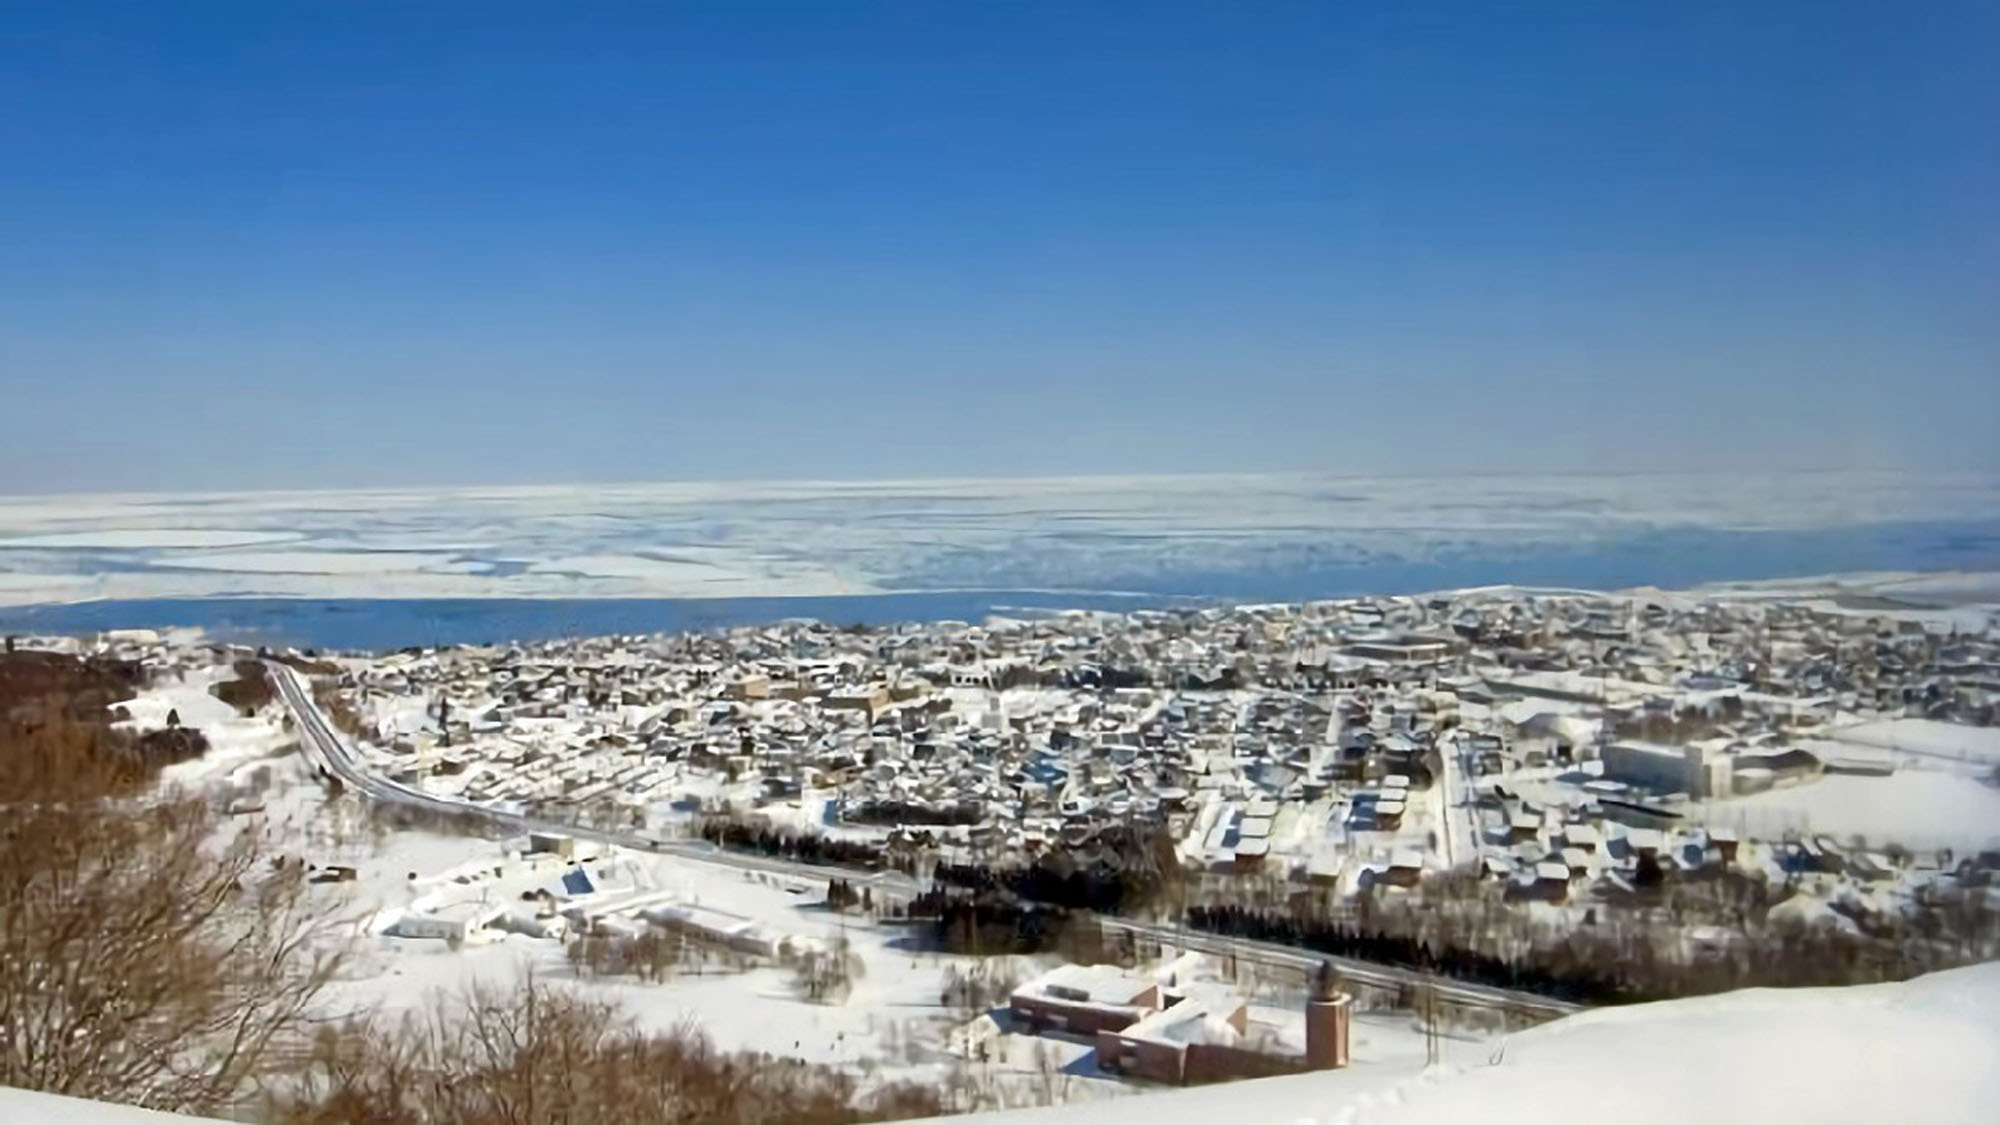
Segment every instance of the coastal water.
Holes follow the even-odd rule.
[[[493,643],[595,635],[669,633],[810,618],[838,625],[879,625],[903,621],[980,620],[1001,613],[1073,609],[1127,610],[1197,602],[1190,599],[993,592],[845,596],[694,599],[317,599],[235,598],[104,601],[0,610],[0,632],[71,634],[118,628],[161,628],[197,626],[223,639],[341,650],[385,650],[403,647]]]
[[[1177,567],[1153,574],[1105,573],[1102,592],[1047,593],[1018,588],[971,591],[912,590],[874,595],[827,597],[548,599],[207,598],[97,601],[0,609],[0,633],[76,633],[123,627],[199,626],[220,637],[333,649],[373,649],[610,634],[699,630],[804,617],[839,625],[944,620],[978,621],[990,615],[1071,609],[1121,610],[1412,592],[1501,583],[1606,589],[1648,585],[1674,589],[1712,582],[1769,579],[1864,571],[2000,570],[2000,524],[1981,522],[1882,524],[1797,531],[1674,530],[1597,541],[1582,549],[1494,550],[1489,543],[1416,561],[1389,557],[1377,561],[1292,559],[1284,566],[1208,569]]]

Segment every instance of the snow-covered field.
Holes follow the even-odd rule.
[[[243,716],[209,691],[214,685],[237,678],[229,664],[211,664],[161,674],[161,678],[122,705],[130,716],[127,726],[139,732],[166,727],[169,715],[176,715],[181,725],[198,730],[209,740],[209,750],[199,758],[167,767],[162,773],[162,783],[197,787],[267,758],[294,740],[282,725],[279,711],[268,707],[255,716]]]
[[[945,1049],[953,1031],[967,1022],[968,1014],[941,1001],[948,969],[970,970],[979,960],[924,951],[906,929],[824,909],[825,884],[622,850],[593,868],[617,883],[611,890],[651,894],[748,919],[772,931],[832,944],[845,938],[862,965],[850,992],[836,1003],[812,1003],[801,994],[792,968],[761,959],[750,969],[710,966],[652,985],[629,978],[581,978],[568,962],[562,941],[511,934],[455,947],[440,939],[392,937],[382,931],[420,895],[456,887],[449,875],[500,861],[504,842],[415,830],[379,831],[355,799],[327,799],[299,758],[275,762],[262,816],[273,847],[315,863],[352,865],[356,879],[315,888],[352,942],[347,966],[326,1000],[330,1013],[396,1015],[451,998],[480,983],[511,989],[530,975],[614,1001],[642,1027],[662,1031],[693,1027],[726,1049],[760,1051],[848,1068],[866,1080],[903,1078],[939,1082],[971,1065]],[[1062,1040],[1004,1036],[979,1074],[1021,1105],[1051,1086],[1064,1098],[1109,1097],[1132,1091],[1090,1067],[1088,1046]],[[1055,963],[1046,959],[1001,959],[1023,980]],[[491,892],[473,892],[501,903],[515,899],[521,887],[496,884]]]
[[[1152,1125],[1223,1120],[1297,1125],[1501,1125],[1751,1123],[1987,1123],[2000,1100],[2000,964],[1986,964],[1892,984],[1839,989],[1747,990],[1718,996],[1588,1012],[1511,1036],[1480,1051],[1481,1057],[1401,1076],[1353,1069],[1168,1093],[1103,1106],[1047,1108],[991,1115],[991,1125]]]
[[[1025,980],[1058,963],[1050,957],[975,958],[934,952],[909,928],[824,909],[825,883],[623,850],[587,867],[604,873],[608,897],[627,890],[747,919],[774,933],[848,946],[861,964],[850,992],[834,1003],[814,1003],[801,994],[793,968],[761,959],[748,968],[712,965],[651,985],[631,978],[579,977],[559,941],[512,934],[456,947],[442,940],[391,936],[393,919],[421,895],[456,886],[448,876],[499,860],[502,842],[413,831],[372,832],[352,802],[329,801],[318,793],[305,769],[280,772],[265,811],[277,840],[294,842],[314,862],[353,865],[357,880],[319,888],[356,935],[348,967],[328,999],[331,1011],[387,1015],[423,1008],[481,983],[513,988],[530,975],[615,1001],[640,1025],[660,1032],[693,1027],[724,1048],[767,1052],[842,1067],[870,1081],[979,1082],[1004,1104],[1032,1104],[1050,1097],[1071,1101],[1122,1097],[1147,1089],[1106,1077],[1094,1067],[1091,1047],[1082,1041],[1011,1034],[943,999],[948,974],[992,963],[1006,979]],[[1424,1035],[1408,1012],[1361,1012],[1353,1028],[1354,1073],[1406,1078],[1423,1067]],[[1282,1020],[1303,1010],[1302,981],[1245,978],[1237,986],[1269,1017]],[[1478,1056],[1482,1038],[1445,1039],[1445,1058]],[[479,896],[500,904],[517,899],[520,885],[498,884]],[[986,1041],[984,1057],[975,1059],[961,1043]]]
[[[970,1119],[997,1125],[1157,1125],[1230,1121],[1303,1125],[1437,1125],[1473,1121],[1489,1125],[1617,1122],[1621,1125],[1760,1125],[1771,1122],[1942,1125],[1991,1122],[2000,1089],[2000,964],[1986,964],[1890,984],[1838,989],[1764,990],[1587,1012],[1486,1044],[1447,1043],[1440,1065],[1425,1068],[1422,1059],[1188,1090],[1161,1091],[1117,1100],[993,1113]],[[185,1119],[0,1089],[0,1121],[146,1122]],[[1356,1026],[1357,1060],[1365,1028]]]
[[[725,597],[863,594],[885,590],[1044,589],[1210,593],[1218,575],[1356,576],[1379,584],[1394,566],[1420,567],[1440,585],[1460,582],[1468,559],[1488,568],[1527,556],[1569,561],[1562,573],[1625,575],[1628,564],[1576,565],[1593,551],[1632,554],[1652,569],[1618,583],[1726,578],[1707,557],[1751,537],[1923,522],[1989,526],[2000,519],[2000,478],[1882,473],[1803,473],[1756,479],[1715,475],[1362,478],[1310,474],[856,482],[767,482],[163,496],[127,495],[0,498],[0,604],[99,599],[257,595],[284,597]],[[1906,557],[1898,543],[1811,541],[1795,549],[1827,569],[1968,566],[1985,558],[1977,551]],[[1723,538],[1681,543],[1678,560],[1667,560],[1657,536],[1684,533]],[[1752,569],[1795,573],[1791,547]],[[1933,582],[1898,591],[1963,594]]]
[[[1833,740],[1886,751],[1903,760],[1933,759],[1984,769],[2000,766],[2000,728],[1983,728],[1916,718],[1899,718],[1844,727],[1828,732]]]
[[[1947,847],[1962,851],[2000,846],[2000,788],[1962,773],[1936,769],[1906,768],[1886,777],[1830,774],[1804,783],[1710,804],[1703,812],[1708,823],[1736,827],[1746,834],[1778,839],[1788,831],[1830,835],[1843,842],[1857,834],[1876,847],[1892,842],[1915,848]]]

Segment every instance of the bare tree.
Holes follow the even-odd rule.
[[[1012,960],[1004,958],[985,957],[977,959],[971,967],[962,970],[954,964],[945,969],[940,998],[940,1005],[951,1010],[961,1019],[970,1019],[986,1013],[1007,1000],[1019,984],[1019,974]]]
[[[290,1096],[270,1106],[274,1120],[314,1125],[348,1122],[489,1125],[744,1123],[778,1121],[807,1125],[937,1113],[943,1105],[934,1090],[892,1083],[858,1103],[853,1079],[836,1070],[793,1061],[719,1051],[690,1025],[660,1035],[639,1032],[616,1006],[532,978],[516,989],[476,988],[389,1028],[359,1022],[328,1029],[313,1049]]]
[[[167,801],[147,806],[107,799],[14,803],[6,808],[0,835],[0,1083],[185,1112],[214,1112],[254,1092],[274,1070],[277,1048],[303,1036],[316,999],[336,968],[339,954],[317,943],[324,915],[310,908],[300,866],[265,863],[255,825],[230,832],[199,802]]]
[[[838,1003],[848,995],[854,982],[862,975],[863,967],[859,957],[853,953],[848,939],[841,937],[827,950],[811,950],[799,955],[795,965],[795,982],[803,997],[815,1003]]]
[[[309,902],[301,864],[264,861],[261,824],[225,821],[202,802],[160,795],[150,783],[159,759],[109,721],[141,673],[137,666],[32,652],[8,657],[0,686],[0,1083],[88,1098],[139,1103],[168,1110],[212,1112],[242,1103],[276,1072],[281,1052],[302,1042],[317,999],[339,963],[318,939],[330,923]]]

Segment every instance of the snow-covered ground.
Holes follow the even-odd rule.
[[[167,671],[133,698],[120,704],[131,717],[124,725],[139,732],[166,727],[169,715],[177,715],[181,726],[198,730],[209,740],[209,750],[199,758],[167,767],[162,773],[163,784],[200,787],[267,758],[294,740],[283,724],[280,709],[269,705],[253,716],[244,716],[210,692],[213,686],[237,678],[232,666],[225,663],[202,665],[179,671]]]
[[[1909,982],[1840,989],[1764,990],[1588,1012],[1511,1036],[1482,1050],[1481,1057],[1403,1075],[1352,1069],[1173,1092],[1101,1106],[1036,1109],[988,1116],[991,1125],[1151,1125],[1222,1120],[1310,1125],[1502,1125],[1750,1123],[1988,1123],[2000,1097],[2000,963],[1929,975]]]
[[[949,972],[974,970],[983,959],[931,952],[909,928],[824,909],[825,883],[737,870],[678,858],[618,851],[596,868],[621,887],[749,920],[773,932],[847,945],[862,965],[851,991],[836,1004],[812,1003],[800,994],[793,969],[765,961],[747,969],[712,966],[653,985],[626,978],[578,978],[560,942],[513,934],[456,948],[441,940],[388,936],[381,925],[418,896],[453,885],[446,875],[493,862],[501,853],[499,842],[402,832],[378,839],[357,831],[336,854],[359,869],[357,881],[323,888],[364,931],[330,1002],[333,1010],[393,1015],[430,1004],[483,982],[510,988],[528,976],[583,988],[592,995],[615,1000],[639,1025],[658,1031],[695,1027],[724,1048],[767,1052],[845,1068],[867,1079],[988,1083],[1013,1105],[1052,1096],[1067,1101],[1130,1095],[1146,1089],[1101,1075],[1086,1042],[1009,1033],[942,1000]],[[1353,1029],[1354,1072],[1406,1077],[1422,1067],[1425,1037],[1409,1012],[1360,1012]],[[1297,1018],[1304,1002],[1301,981],[1245,978],[1236,985],[1268,1019]],[[991,958],[1006,979],[1025,980],[1058,963],[1053,958]],[[1445,1041],[1445,1058],[1477,1056],[1483,1040],[1470,1035]],[[518,898],[518,887],[496,884],[489,900],[500,904]],[[960,1046],[968,1030],[988,1045],[982,1059]]]
[[[189,1125],[218,1119],[198,1118],[127,1106],[0,1086],[0,1125],[47,1125],[59,1122],[65,1125]]]
[[[479,982],[513,988],[531,973],[541,980],[583,988],[589,995],[616,1001],[640,1026],[662,1032],[693,1027],[726,1049],[757,1051],[842,1067],[867,1079],[941,1082],[976,1065],[945,1050],[951,1034],[968,1016],[942,1002],[948,968],[970,969],[977,960],[907,949],[906,934],[898,928],[829,914],[818,903],[826,888],[653,857],[647,860],[651,875],[683,901],[745,917],[786,933],[849,940],[863,967],[850,992],[835,1003],[814,1003],[801,996],[793,969],[766,962],[744,970],[716,966],[651,985],[627,978],[577,978],[560,942],[513,935],[455,950],[443,941],[379,936],[364,938],[331,1003],[338,1009],[393,1014],[444,1000]],[[977,1070],[997,1085],[1015,1087],[1016,1105],[1035,1087],[1054,1081],[1065,1098],[1109,1097],[1132,1089],[1098,1074],[1088,1063],[1089,1046],[1061,1040],[1004,1035]],[[1015,971],[1025,979],[1053,963],[1021,958]],[[493,855],[493,843],[467,849]],[[360,885],[376,876],[364,869]]]
[[[1399,1065],[1370,1066],[1093,1102],[941,1119],[1007,1125],[1160,1125],[1220,1121],[1317,1125],[1447,1125],[1453,1123],[1548,1125],[1668,1125],[1790,1122],[1935,1125],[1991,1122],[2000,1089],[2000,963],[1942,972],[1903,983],[1838,989],[1764,990],[1587,1012],[1486,1044],[1447,1043],[1441,1064],[1425,1068],[1420,1055]],[[13,1090],[0,1090],[0,1121],[127,1124],[185,1119]],[[1357,1060],[1365,1028],[1356,1027]]]
[[[1826,834],[1844,842],[1852,836],[1862,836],[1874,847],[1895,843],[1914,848],[1947,847],[1962,851],[2000,846],[2000,788],[1963,773],[1937,769],[1906,768],[1886,777],[1830,774],[1801,784],[1708,804],[1701,813],[1709,824],[1734,827],[1747,836],[1781,838],[1788,832]]]
[[[1836,741],[1887,751],[1902,760],[1933,759],[1986,770],[2000,765],[2000,728],[1977,727],[1918,718],[1899,718],[1838,728],[1828,733]]]
[[[261,826],[276,852],[357,868],[357,879],[315,888],[343,921],[339,939],[354,941],[354,956],[329,1001],[334,1011],[394,1013],[419,1007],[478,981],[512,986],[529,973],[616,1000],[641,1025],[660,1030],[694,1026],[726,1048],[762,1051],[847,1068],[867,1079],[952,1083],[973,1069],[1018,1105],[1039,1098],[1117,1101],[1087,1111],[1105,1120],[1197,1121],[1222,1113],[1245,1120],[1373,1122],[1525,1119],[1647,1121],[1706,1117],[1734,1121],[1902,1119],[1925,1121],[1988,1120],[1999,1091],[1990,1068],[2000,1042],[2000,967],[1984,966],[1901,985],[1844,990],[1767,991],[1586,1014],[1506,1040],[1446,1038],[1440,1066],[1426,1069],[1424,1037],[1407,1012],[1357,1014],[1352,1067],[1340,1072],[1164,1095],[1102,1076],[1084,1043],[1004,1034],[981,1063],[951,1049],[970,1015],[941,1001],[949,971],[971,969],[977,960],[928,952],[897,927],[823,909],[824,883],[738,870],[674,857],[618,852],[599,865],[619,887],[737,916],[772,931],[851,948],[862,966],[851,993],[835,1004],[812,1003],[800,995],[793,970],[776,964],[685,972],[662,984],[577,978],[559,941],[512,935],[455,949],[442,940],[387,937],[383,923],[424,896],[456,885],[451,876],[498,861],[500,841],[383,827],[356,798],[329,798],[298,755],[271,756],[291,740],[274,707],[245,718],[208,692],[232,668],[193,660],[124,705],[140,728],[162,726],[170,710],[212,740],[210,755],[170,770],[170,783],[231,786],[253,770],[268,771]],[[1936,763],[1883,777],[1832,775],[1717,806],[1802,821],[1801,830],[1924,846],[1978,847],[2000,838],[2000,791]],[[1241,982],[1263,1011],[1296,1011],[1296,985]],[[0,1091],[0,1120],[46,1120],[27,1096]],[[1021,958],[1012,975],[1032,976],[1050,962]],[[1792,909],[1827,917],[1825,903],[1800,897]],[[495,901],[518,901],[522,886],[494,884]],[[808,793],[796,815],[816,820],[819,797]],[[1893,731],[1902,740],[1938,734],[1921,726]],[[1001,1120],[1058,1121],[1059,1110]]]
[[[834,943],[845,938],[862,964],[851,991],[837,1003],[813,1003],[800,994],[793,968],[764,961],[746,969],[713,965],[652,985],[625,978],[578,978],[560,941],[511,935],[454,948],[443,940],[385,936],[382,925],[419,898],[459,888],[452,876],[493,865],[504,854],[504,841],[405,828],[388,829],[359,798],[329,796],[300,755],[275,752],[292,741],[274,706],[247,718],[208,693],[211,685],[234,675],[228,664],[199,664],[168,673],[125,705],[141,729],[163,726],[170,711],[212,739],[208,756],[172,768],[161,784],[235,793],[253,769],[267,775],[255,812],[230,824],[254,827],[274,855],[356,869],[353,881],[316,884],[313,891],[334,921],[324,939],[348,947],[349,961],[324,1000],[326,1014],[395,1016],[446,1000],[478,982],[513,988],[529,974],[612,1001],[641,1026],[658,1031],[695,1028],[726,1049],[766,1052],[841,1067],[869,1082],[902,1079],[942,1083],[971,1071],[1006,1104],[1032,1104],[1050,1097],[1079,1100],[1127,1095],[1135,1088],[1097,1073],[1084,1043],[1010,1035],[991,1041],[987,1060],[976,1063],[946,1049],[968,1014],[942,1000],[949,969],[970,970],[979,960],[927,952],[903,928],[828,912],[822,904],[827,885],[650,854],[617,851],[591,868],[616,881],[615,890],[668,895],[672,901],[736,915],[778,932]],[[0,1088],[0,1122],[63,1120],[122,1123],[181,1119]],[[1055,963],[1045,958],[999,959],[1016,978],[1030,977]],[[495,884],[496,901],[517,896],[518,887]]]
[[[326,799],[294,758],[290,771],[279,770],[264,811],[273,841],[315,863],[353,865],[356,879],[316,888],[353,938],[349,962],[328,1000],[329,1011],[394,1015],[449,998],[478,983],[514,987],[529,974],[615,1001],[642,1026],[662,1032],[692,1026],[726,1049],[761,1051],[849,1068],[865,1078],[939,1080],[969,1064],[943,1050],[950,1034],[968,1015],[941,1002],[948,969],[970,970],[979,960],[923,951],[905,928],[824,909],[825,884],[622,850],[591,866],[613,890],[654,895],[747,919],[775,932],[833,944],[845,938],[862,967],[850,993],[835,1004],[811,1003],[800,994],[792,968],[764,962],[746,970],[713,966],[652,985],[629,978],[579,978],[559,941],[512,934],[455,948],[442,940],[388,936],[384,926],[420,896],[460,888],[449,876],[499,862],[504,842],[408,830],[376,832],[358,801]],[[1017,1105],[1034,1089],[1054,1081],[1066,1098],[1103,1097],[1129,1092],[1131,1088],[1097,1075],[1082,1044],[1008,1036],[982,1068],[997,1086],[1013,1085]],[[524,883],[469,891],[501,904],[517,899]],[[1045,959],[1008,959],[1013,975],[1025,979],[1054,963]]]

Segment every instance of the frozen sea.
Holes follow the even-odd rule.
[[[1755,477],[1723,474],[1445,478],[1285,475],[860,482],[789,482],[0,498],[0,630],[70,632],[121,626],[201,625],[219,633],[323,647],[363,648],[701,628],[806,616],[842,623],[981,618],[995,612],[1291,600],[1508,583],[1610,589],[1882,571],[2000,571],[2000,480],[1990,476],[1881,473],[1805,473]]]

